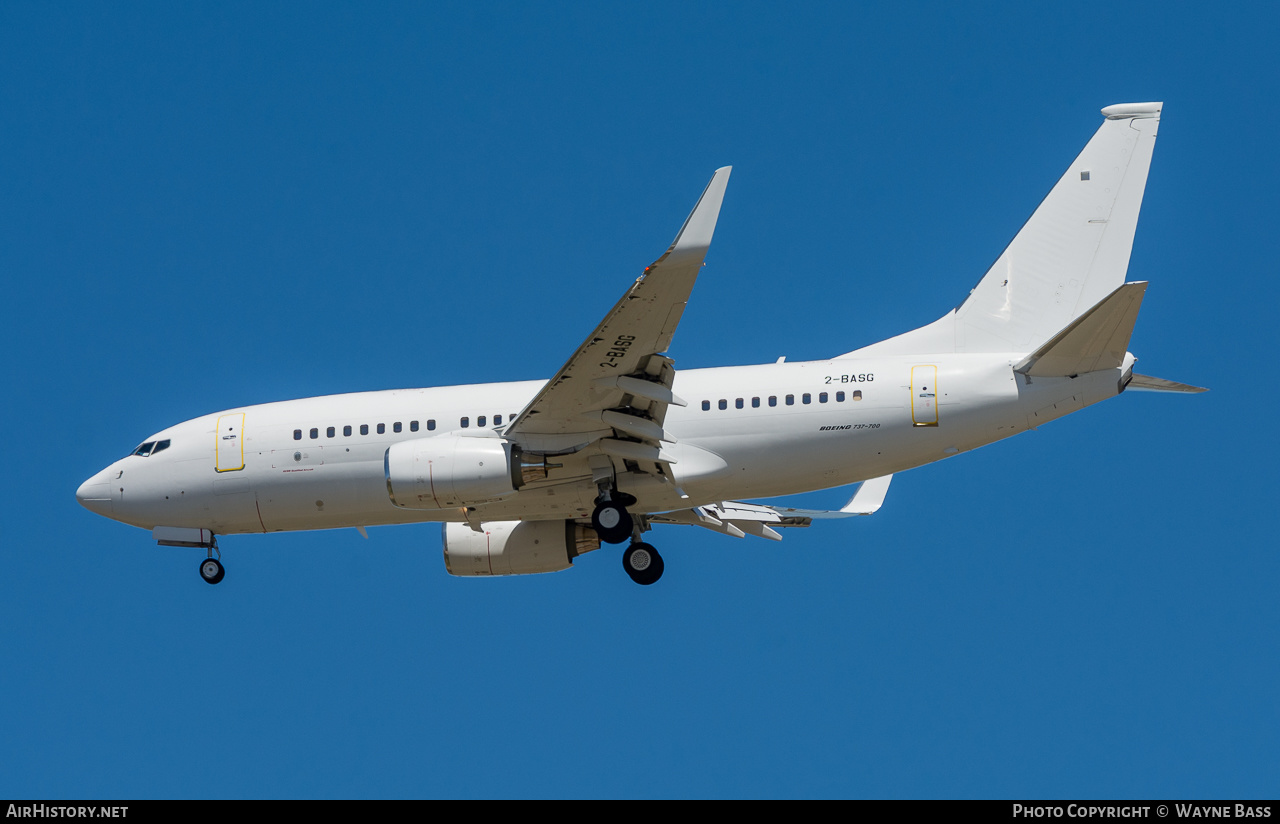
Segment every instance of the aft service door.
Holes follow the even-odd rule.
[[[937,403],[938,395],[936,383],[937,367],[933,365],[912,366],[911,375],[911,411],[914,426],[938,426],[938,408]]]
[[[215,469],[218,473],[244,469],[244,449],[243,442],[244,412],[218,417],[216,435],[217,440]]]

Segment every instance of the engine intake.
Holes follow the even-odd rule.
[[[489,522],[482,524],[483,532],[476,532],[466,523],[445,523],[443,530],[443,555],[448,573],[457,576],[497,576],[553,572],[571,568],[574,557],[599,548],[600,542],[593,528],[566,521]]]

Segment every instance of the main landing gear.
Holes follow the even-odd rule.
[[[624,570],[633,581],[646,586],[654,583],[663,575],[664,564],[660,555],[654,547],[639,540],[641,532],[626,508],[636,503],[635,497],[603,486],[590,520],[602,543],[621,544],[630,539],[632,543],[624,552],[622,557]]]
[[[210,547],[209,545],[209,556],[200,563],[199,570],[201,577],[209,584],[217,584],[223,580],[225,573],[224,568],[220,561],[220,553],[217,548],[216,537]],[[219,558],[212,557],[215,552],[218,552]]]
[[[611,544],[625,543],[632,535],[634,528],[634,520],[625,507],[637,502],[634,497],[621,492],[604,490],[596,501],[596,505],[591,517],[591,522],[601,541]]]
[[[664,564],[660,555],[654,547],[644,542],[636,541],[624,551],[622,560],[624,569],[630,578],[638,584],[646,586],[654,583],[662,576],[664,569]]]

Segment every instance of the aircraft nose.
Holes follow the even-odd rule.
[[[88,510],[107,517],[111,517],[113,513],[109,479],[107,475],[107,470],[103,470],[84,482],[76,491],[77,501]]]

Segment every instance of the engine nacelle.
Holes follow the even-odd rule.
[[[444,509],[490,502],[512,494],[528,482],[546,478],[549,470],[561,465],[548,462],[543,454],[523,452],[520,446],[487,434],[466,435],[451,433],[432,437],[399,442],[389,447],[384,457],[384,468],[390,499],[399,507],[413,509]]]
[[[413,509],[446,509],[497,500],[515,492],[511,469],[511,444],[499,439],[488,437],[461,437],[451,434],[394,443],[385,453],[384,464],[389,496],[396,506]]]
[[[483,532],[476,532],[467,523],[445,523],[443,531],[444,560],[449,573],[456,576],[494,576],[556,572],[571,567],[574,557],[599,548],[600,542],[593,528],[567,521],[539,521],[487,522],[482,524]]]

